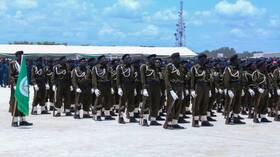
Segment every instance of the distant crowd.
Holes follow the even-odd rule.
[[[8,71],[9,67],[9,62],[7,58],[0,58],[0,87],[5,87],[5,89],[8,85],[8,83],[9,69]]]

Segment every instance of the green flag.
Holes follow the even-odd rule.
[[[26,117],[29,113],[29,85],[27,77],[27,73],[26,60],[24,56],[22,56],[22,58],[19,75],[16,86],[15,97],[16,97],[17,105],[18,110],[24,114]]]

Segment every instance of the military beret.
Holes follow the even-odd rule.
[[[146,57],[148,58],[148,59],[157,57],[157,55],[156,54],[152,54]]]
[[[199,58],[197,59],[206,58],[207,58],[207,55],[203,53],[200,53],[197,57]]]
[[[234,60],[238,59],[238,55],[236,54],[230,57],[230,61],[234,61]]]
[[[99,62],[102,58],[105,58],[105,55],[102,55],[97,58]]]
[[[173,53],[171,56],[171,58],[175,58],[180,57],[180,53],[176,52],[177,53]]]
[[[124,54],[122,57],[122,61],[125,57],[130,56],[129,54]]]
[[[23,51],[18,51],[14,54],[17,55],[15,56],[22,55],[25,53]]]

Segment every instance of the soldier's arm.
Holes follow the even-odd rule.
[[[91,72],[92,76],[92,86],[95,90],[97,87],[97,78],[95,70],[96,67],[94,66],[92,70],[92,74]]]
[[[168,65],[166,66],[165,75],[165,82],[166,90],[170,90],[168,91],[172,90],[172,87],[170,81],[170,66]]]
[[[118,65],[116,69],[116,84],[118,88],[121,88],[121,65]]]
[[[230,77],[229,68],[228,66],[225,70],[224,75],[224,87],[225,89],[229,89],[230,87]]]
[[[193,90],[195,89],[196,78],[195,75],[195,68],[194,65],[191,69],[191,75],[190,73],[191,77],[190,89]]]
[[[146,72],[146,65],[144,64],[142,64],[140,68],[141,82],[143,89],[146,89],[147,88],[146,79],[145,70]]]
[[[75,72],[76,68],[72,70],[71,73],[71,78],[73,79],[71,79],[74,90],[75,89],[79,88],[77,82],[77,80]]]

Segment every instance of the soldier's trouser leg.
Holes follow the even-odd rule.
[[[177,94],[178,98],[178,99],[174,101],[170,93],[170,91],[167,92],[168,99],[167,102],[168,100],[168,105],[167,107],[169,111],[170,111],[171,108],[171,112],[168,113],[166,121],[167,120],[168,122],[172,121],[172,124],[176,124],[178,123],[179,115],[181,111],[182,102],[183,94],[183,85],[179,84],[175,84],[173,87],[174,92]]]
[[[58,85],[57,88],[56,94],[56,98],[55,107],[60,109],[62,107],[62,103],[63,97],[62,98],[63,94],[63,86],[62,85]]]
[[[15,96],[15,91],[13,87],[12,85],[11,88],[11,92],[9,104],[10,104],[10,112],[12,117],[14,113],[14,117],[22,117],[24,116],[23,113],[22,113],[18,110],[16,106],[18,106],[14,103],[16,103]]]
[[[65,87],[63,91],[64,109],[68,111],[69,110],[70,110],[71,103],[74,103],[73,100],[71,102],[71,95],[70,86],[68,85],[66,86]]]
[[[237,86],[233,88],[234,98],[232,102],[232,110],[235,117],[240,113],[240,112],[241,96],[242,92],[241,88],[238,86]]]
[[[201,117],[201,121],[207,121],[207,117],[206,119],[208,109],[209,101],[209,93],[210,87],[206,85],[200,87],[203,87],[199,89],[200,94],[201,92],[202,97],[200,101],[202,103],[198,104],[199,106],[199,114]]]
[[[269,92],[265,91],[263,96],[260,102],[259,109],[259,113],[261,117],[261,118],[265,118],[267,106],[268,100],[268,93]]]
[[[110,102],[111,88],[109,84],[106,83],[102,84],[104,83],[100,83],[98,86],[99,91],[100,89],[101,94],[100,96],[96,98],[99,106],[98,105],[97,110],[101,110],[103,108],[106,110],[110,110],[110,106],[111,106]]]
[[[81,97],[82,101],[81,102],[83,106],[83,110],[88,113],[90,110],[90,105],[92,100],[91,99],[91,92],[89,88],[89,90],[85,89],[82,89]]]
[[[41,107],[44,106],[45,106],[46,100],[45,102],[46,93],[46,89],[45,84],[40,84],[39,87],[38,96],[37,94],[38,98],[38,102]]]
[[[156,116],[157,117],[160,105],[160,96],[161,98],[160,92],[161,88],[160,90],[160,85],[155,85],[157,84],[149,86],[149,89],[150,93],[149,91],[150,103],[151,101],[150,106],[151,106],[150,115],[153,119],[154,118],[153,120],[155,120]]]

